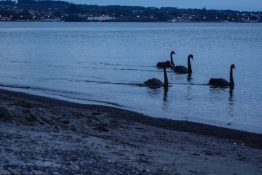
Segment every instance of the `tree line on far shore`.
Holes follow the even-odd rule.
[[[112,5],[104,6],[80,4],[75,4],[62,1],[45,1],[23,0],[18,1],[18,2],[10,0],[2,0],[0,3],[0,20],[17,21],[37,21],[52,20],[69,22],[73,21],[77,22],[94,21],[103,21],[126,22],[262,22],[262,12],[248,12],[228,10],[207,10],[206,8],[200,9],[180,9],[173,7],[163,7],[159,8],[155,7],[126,6]]]

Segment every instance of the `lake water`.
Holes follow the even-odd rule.
[[[216,24],[144,23],[0,23],[0,87],[29,93],[48,96],[82,103],[110,105],[143,113],[154,117],[167,118],[178,120],[187,120],[255,132],[262,134],[262,24],[234,24],[226,23]],[[152,90],[140,85],[145,81],[154,77],[163,80],[163,71],[155,68],[156,62],[168,60],[171,49],[177,53],[174,58],[176,64],[187,65],[186,57],[190,53],[194,54],[192,79],[189,83],[186,75],[175,75],[172,71],[168,70],[170,86],[165,98],[163,89]],[[235,74],[235,90],[231,96],[228,89],[218,89],[210,88],[207,84],[210,77],[220,77],[229,79],[229,67],[233,62],[236,66]]]

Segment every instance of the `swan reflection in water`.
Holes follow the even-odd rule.
[[[166,102],[168,101],[168,87],[165,87],[164,90],[163,101]]]
[[[234,104],[234,89],[230,89],[229,92],[229,96],[228,101],[229,99],[229,104],[232,105]]]

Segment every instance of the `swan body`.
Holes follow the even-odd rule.
[[[218,86],[222,87],[226,87],[230,85],[230,83],[226,80],[222,78],[211,78],[209,81],[209,85]]]
[[[166,67],[164,67],[164,84],[161,80],[154,78],[150,79],[144,82],[145,86],[146,86],[153,89],[164,87],[164,88],[168,88],[168,79],[166,71]]]
[[[187,68],[184,66],[175,66],[174,69],[175,74],[176,73],[183,74],[187,74],[188,72],[188,68]]]
[[[148,87],[153,88],[160,88],[164,86],[163,82],[160,80],[155,78],[151,78],[153,79],[150,79],[143,83]]]
[[[175,52],[173,51],[171,51],[170,56],[170,61],[160,62],[157,63],[156,67],[160,68],[164,68],[164,67],[168,68],[172,68],[173,66],[173,54],[175,54]]]
[[[234,68],[235,70],[235,66],[233,63],[230,67],[230,80],[229,82],[226,80],[222,78],[211,78],[209,81],[209,85],[210,85],[214,87],[226,88],[229,87],[232,89],[234,88],[233,70]]]
[[[156,66],[156,67],[161,68],[167,67],[168,68],[172,68],[173,67],[170,61],[165,61],[167,62],[158,62]]]
[[[188,67],[182,66],[174,66],[173,70],[174,70],[175,73],[182,74],[190,74],[191,76],[192,72],[191,59],[193,59],[193,55],[191,53],[188,57]]]

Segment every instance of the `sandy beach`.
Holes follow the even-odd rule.
[[[200,175],[212,174],[249,175],[262,175],[262,135],[184,121],[175,121],[153,118],[133,112],[115,108],[95,105],[85,105],[73,103],[4,90],[0,90],[0,175],[27,174],[113,174],[154,174],[158,175],[169,174],[185,175],[189,174]]]

